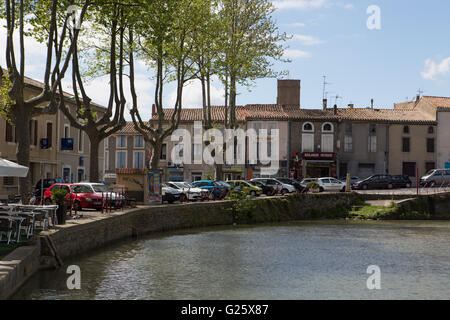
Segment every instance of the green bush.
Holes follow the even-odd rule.
[[[67,194],[68,194],[67,190],[62,189],[58,189],[54,191],[52,191],[51,197],[54,203],[60,206],[63,206],[65,203]]]

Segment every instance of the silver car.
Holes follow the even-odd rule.
[[[446,185],[450,184],[450,169],[434,169],[429,172],[424,176],[420,179],[420,184],[426,186],[437,186]]]

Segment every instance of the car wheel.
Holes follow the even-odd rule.
[[[364,190],[368,190],[368,186],[367,185],[363,185],[362,188]]]
[[[346,187],[344,187],[339,191],[341,192],[345,192],[346,191]]]
[[[324,192],[325,191],[323,187],[320,187],[319,190],[319,192]]]
[[[256,196],[256,192],[255,191],[251,191],[250,195],[254,197]]]
[[[290,192],[286,189],[282,189],[281,194],[283,195],[285,195]]]
[[[407,183],[409,184],[406,184],[406,188],[411,188],[411,184]]]

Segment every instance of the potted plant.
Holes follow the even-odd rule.
[[[314,182],[309,182],[307,185],[307,186],[309,189],[310,190],[314,193],[318,193],[320,191],[320,187],[319,183],[312,181]]]
[[[58,207],[57,212],[57,216],[58,224],[61,225],[65,224],[66,218],[66,213],[67,209],[66,202],[66,197],[68,193],[67,190],[62,189],[58,189],[54,191],[53,190],[51,197],[53,201]]]

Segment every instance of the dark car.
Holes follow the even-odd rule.
[[[394,175],[396,176],[392,176],[392,181],[394,188],[410,188],[412,185],[412,183],[409,177],[410,176],[404,175]]]
[[[228,187],[224,185],[222,184],[224,183],[217,183],[216,181],[206,180],[202,180],[200,181],[196,181],[192,183],[193,186],[197,188],[204,189],[211,191],[213,194],[215,199],[222,199],[227,195],[228,191]]]
[[[64,180],[62,179],[42,179],[38,181],[35,186],[35,195],[38,197],[42,196],[41,195],[41,187],[42,189],[42,194],[51,186],[57,183],[64,183]]]
[[[249,183],[262,189],[262,193],[268,196],[272,196],[276,194],[277,193],[277,189],[272,186],[262,183],[264,182],[258,181],[249,181]]]
[[[170,204],[174,203],[176,201],[180,201],[181,197],[183,193],[181,191],[168,186],[165,184],[163,184],[162,187],[163,194],[162,198],[163,202],[167,202]]]
[[[353,188],[358,190],[379,189],[393,189],[394,187],[394,183],[391,175],[374,175],[373,176],[358,182],[353,185]]]
[[[304,184],[302,184],[297,181],[293,179],[287,178],[275,178],[279,181],[283,183],[288,184],[294,186],[299,193],[304,193],[308,192],[308,187]]]

